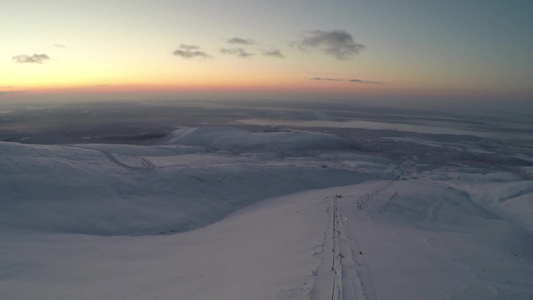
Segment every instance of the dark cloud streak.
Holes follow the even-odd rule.
[[[313,77],[315,78],[310,78],[310,80],[319,81],[343,81],[342,79],[334,78],[329,78],[317,77]]]
[[[199,50],[200,48],[199,46],[195,45],[181,44],[180,47],[180,49],[189,50]]]
[[[384,82],[372,81],[368,81],[357,79],[351,79],[347,80],[336,78],[318,77],[312,77],[314,78],[310,78],[310,80],[319,81],[334,81],[338,82],[343,81],[355,83],[366,84],[381,84]]]
[[[258,43],[252,39],[245,39],[237,37],[233,37],[233,38],[227,40],[227,43],[231,44],[248,45],[255,45]]]
[[[368,84],[381,84],[384,82],[374,81],[368,81],[357,79],[351,79],[347,81],[350,82],[355,83]]]
[[[229,48],[231,49],[225,48],[220,48],[220,52],[223,54],[226,54],[235,55],[242,58],[247,58],[253,56],[256,54],[248,52],[242,48]]]
[[[324,31],[318,30],[306,32],[301,39],[292,43],[293,46],[297,46],[300,50],[316,49],[334,57],[339,60],[346,60],[351,58],[365,48],[365,45],[354,43],[352,35],[343,30]]]
[[[284,56],[281,52],[281,51],[277,49],[273,49],[271,50],[263,50],[262,54],[265,56],[268,56],[278,58],[284,58]]]
[[[200,46],[194,45],[181,44],[178,50],[177,48],[173,53],[174,56],[178,56],[185,59],[203,59],[203,60],[211,58],[211,56],[205,52],[200,50]]]
[[[18,63],[28,63],[41,64],[46,60],[50,60],[50,57],[45,54],[35,54],[31,56],[27,55],[16,55],[11,58],[16,61]]]

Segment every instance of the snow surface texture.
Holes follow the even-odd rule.
[[[421,140],[388,140],[391,148],[409,147],[409,154],[396,162],[382,154],[359,151],[361,144],[337,136],[308,132],[251,132],[225,126],[177,129],[157,145],[148,146],[100,144],[34,145],[0,142],[0,293],[0,299],[527,299],[533,298],[533,238],[532,205],[533,185],[530,168],[520,166],[531,152],[520,150],[502,158],[500,148],[481,146],[468,141],[454,143],[455,150],[445,144]],[[453,157],[452,150],[463,160],[435,165],[435,157]],[[481,156],[466,155],[482,148]],[[497,161],[497,168],[485,162]]]

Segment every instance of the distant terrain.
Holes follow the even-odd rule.
[[[132,102],[57,104],[0,104],[0,298],[5,299],[528,299],[533,297],[533,122],[523,114],[500,114],[477,111],[413,107],[395,108],[351,102],[276,102],[260,101],[198,102]]]

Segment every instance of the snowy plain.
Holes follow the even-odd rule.
[[[106,112],[92,106],[68,108],[32,108],[33,118],[23,119],[29,111],[5,110],[0,132],[0,286],[0,299],[533,299],[533,144],[529,138],[533,126],[523,120],[456,115],[446,119],[428,112],[385,112],[355,107],[351,116],[345,108],[251,108],[227,111],[222,107],[196,107],[184,104],[173,108],[181,118],[171,115],[168,107],[124,105]],[[101,126],[102,120],[118,119],[123,118],[118,122]]]

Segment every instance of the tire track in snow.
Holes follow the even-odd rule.
[[[320,256],[322,261],[318,268],[312,272],[316,277],[310,295],[310,299],[316,300],[333,299],[341,299],[340,288],[341,279],[336,277],[341,275],[336,271],[340,269],[339,261],[336,257],[338,252],[337,233],[338,224],[337,207],[337,201],[328,196],[324,198],[324,202],[329,204],[326,212],[328,216],[327,221],[325,224],[324,239],[321,248]]]
[[[341,224],[344,235],[342,239],[339,240],[344,259],[343,259],[341,276],[342,280],[342,299],[351,300],[370,300],[377,299],[377,297],[372,284],[372,280],[370,272],[356,237],[351,232],[349,225],[344,222],[348,220],[341,217]]]
[[[322,245],[322,263],[315,272],[317,277],[309,299],[325,299],[338,300],[342,299],[351,300],[371,300],[376,299],[375,292],[372,286],[372,282],[368,268],[362,256],[356,238],[349,232],[349,227],[342,218],[341,209],[342,195],[337,194],[332,197],[326,197],[326,201],[330,202],[327,212],[329,216],[326,229],[324,232],[324,241]],[[387,188],[391,183],[387,183]]]
[[[336,225],[337,229],[338,245],[340,260],[340,264],[339,268],[341,283],[341,289],[339,297],[334,298],[332,294],[332,299],[362,300],[377,299],[372,283],[372,277],[368,266],[365,260],[356,236],[353,235],[350,229],[350,224],[347,223],[347,218],[343,218],[341,209],[336,204],[334,211],[336,220],[341,222]],[[368,202],[372,200],[377,195],[388,190],[399,178],[388,181],[374,189],[357,198],[356,205],[359,210],[364,209]],[[335,196],[335,203],[343,199],[341,195]],[[396,191],[389,199],[389,201],[397,195]],[[346,203],[350,210],[353,203]]]
[[[140,159],[143,166],[144,167],[133,167],[126,164],[117,159],[111,152],[103,150],[83,147],[79,146],[68,145],[67,147],[76,148],[98,152],[105,156],[110,162],[122,168],[124,168],[131,172],[136,171],[140,171],[154,169],[155,165],[149,160],[145,158],[141,157],[133,156],[136,158]]]
[[[339,238],[340,232],[338,226],[339,226],[338,215],[338,195],[335,195],[333,204],[332,237],[332,265],[331,269],[333,272],[333,280],[332,289],[331,300],[334,300],[337,293],[337,299],[342,299],[340,293],[342,290],[342,282],[340,277],[338,281],[336,280],[340,275],[338,271],[340,270],[342,262],[342,254],[339,250]],[[338,255],[339,257],[338,262],[338,267],[336,264],[336,259]]]
[[[375,299],[375,293],[372,287],[370,278],[365,286],[363,282],[360,271],[358,272],[357,265],[362,265],[357,261],[355,251],[360,251],[357,242],[349,232],[342,219],[341,210],[339,204],[343,195],[337,194],[334,197],[332,213],[332,264],[331,269],[333,277],[331,287],[331,300],[341,299],[352,300],[362,300]],[[354,249],[352,246],[354,242],[358,249]],[[367,267],[367,274],[370,274]]]
[[[155,168],[155,165],[149,160],[143,157],[138,157],[142,162],[143,165],[145,169],[151,169]]]
[[[101,150],[96,150],[103,154],[109,161],[115,164],[120,167],[122,167],[128,170],[129,171],[134,171],[134,168],[130,167],[130,166],[125,164],[120,161],[111,153],[107,151]]]
[[[395,180],[388,181],[382,186],[376,189],[369,193],[365,193],[363,196],[359,197],[356,201],[356,205],[358,209],[364,209],[364,208],[369,201],[375,196],[380,193],[387,190],[394,182],[398,180],[399,179],[393,179]]]

